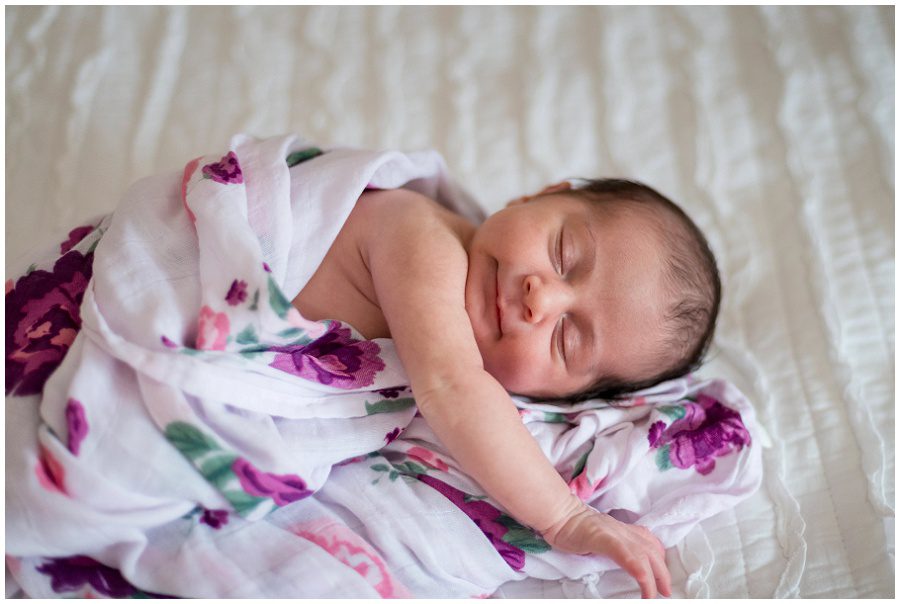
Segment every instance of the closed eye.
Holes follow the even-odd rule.
[[[568,361],[566,352],[565,339],[565,325],[566,323],[564,319],[561,319],[559,325],[558,329],[556,331],[557,348],[566,365],[568,366]]]
[[[564,261],[563,246],[564,237],[563,239],[563,231],[561,230],[558,237],[557,254],[557,266],[559,267],[559,271],[560,275],[565,273]]]

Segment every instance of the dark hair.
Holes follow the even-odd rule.
[[[656,212],[659,229],[667,249],[667,279],[675,301],[669,305],[664,319],[667,333],[667,343],[682,350],[678,360],[674,365],[661,368],[657,373],[645,379],[629,381],[612,376],[603,376],[585,390],[564,398],[569,402],[578,402],[594,398],[607,399],[619,399],[632,392],[684,375],[700,366],[713,337],[721,299],[721,283],[715,257],[706,239],[698,227],[678,205],[648,186],[635,181],[620,179],[579,179],[579,185],[563,193],[615,208],[643,208],[662,211]]]

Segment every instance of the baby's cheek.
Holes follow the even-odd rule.
[[[514,392],[523,392],[532,389],[535,384],[535,378],[542,374],[542,369],[534,356],[513,346],[497,346],[490,350],[489,354],[484,359],[485,369],[503,385],[506,390]]]

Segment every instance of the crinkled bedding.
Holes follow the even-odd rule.
[[[7,102],[6,273],[21,271],[35,242],[63,241],[72,225],[112,209],[129,183],[149,174],[180,168],[183,160],[223,145],[234,131],[265,136],[296,130],[315,140],[371,148],[438,149],[452,172],[489,210],[555,180],[576,176],[618,175],[641,179],[680,201],[707,233],[719,259],[727,292],[711,360],[699,375],[728,377],[753,400],[772,443],[764,452],[764,488],[735,509],[703,522],[669,558],[677,595],[692,597],[890,597],[894,595],[894,9],[890,7],[567,8],[373,7],[268,9],[230,8],[10,7],[6,9]],[[623,575],[601,594],[590,577],[581,582],[515,582],[500,589],[496,596],[575,597],[634,595],[631,579]]]

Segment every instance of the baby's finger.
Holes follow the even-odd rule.
[[[641,588],[641,597],[645,599],[655,599],[657,595],[657,588],[655,579],[650,562],[645,557],[642,562],[638,567],[638,572],[632,574],[639,584]]]
[[[664,556],[661,558],[650,554],[650,562],[655,578],[655,582],[659,592],[666,597],[671,597],[671,576],[666,564]]]

